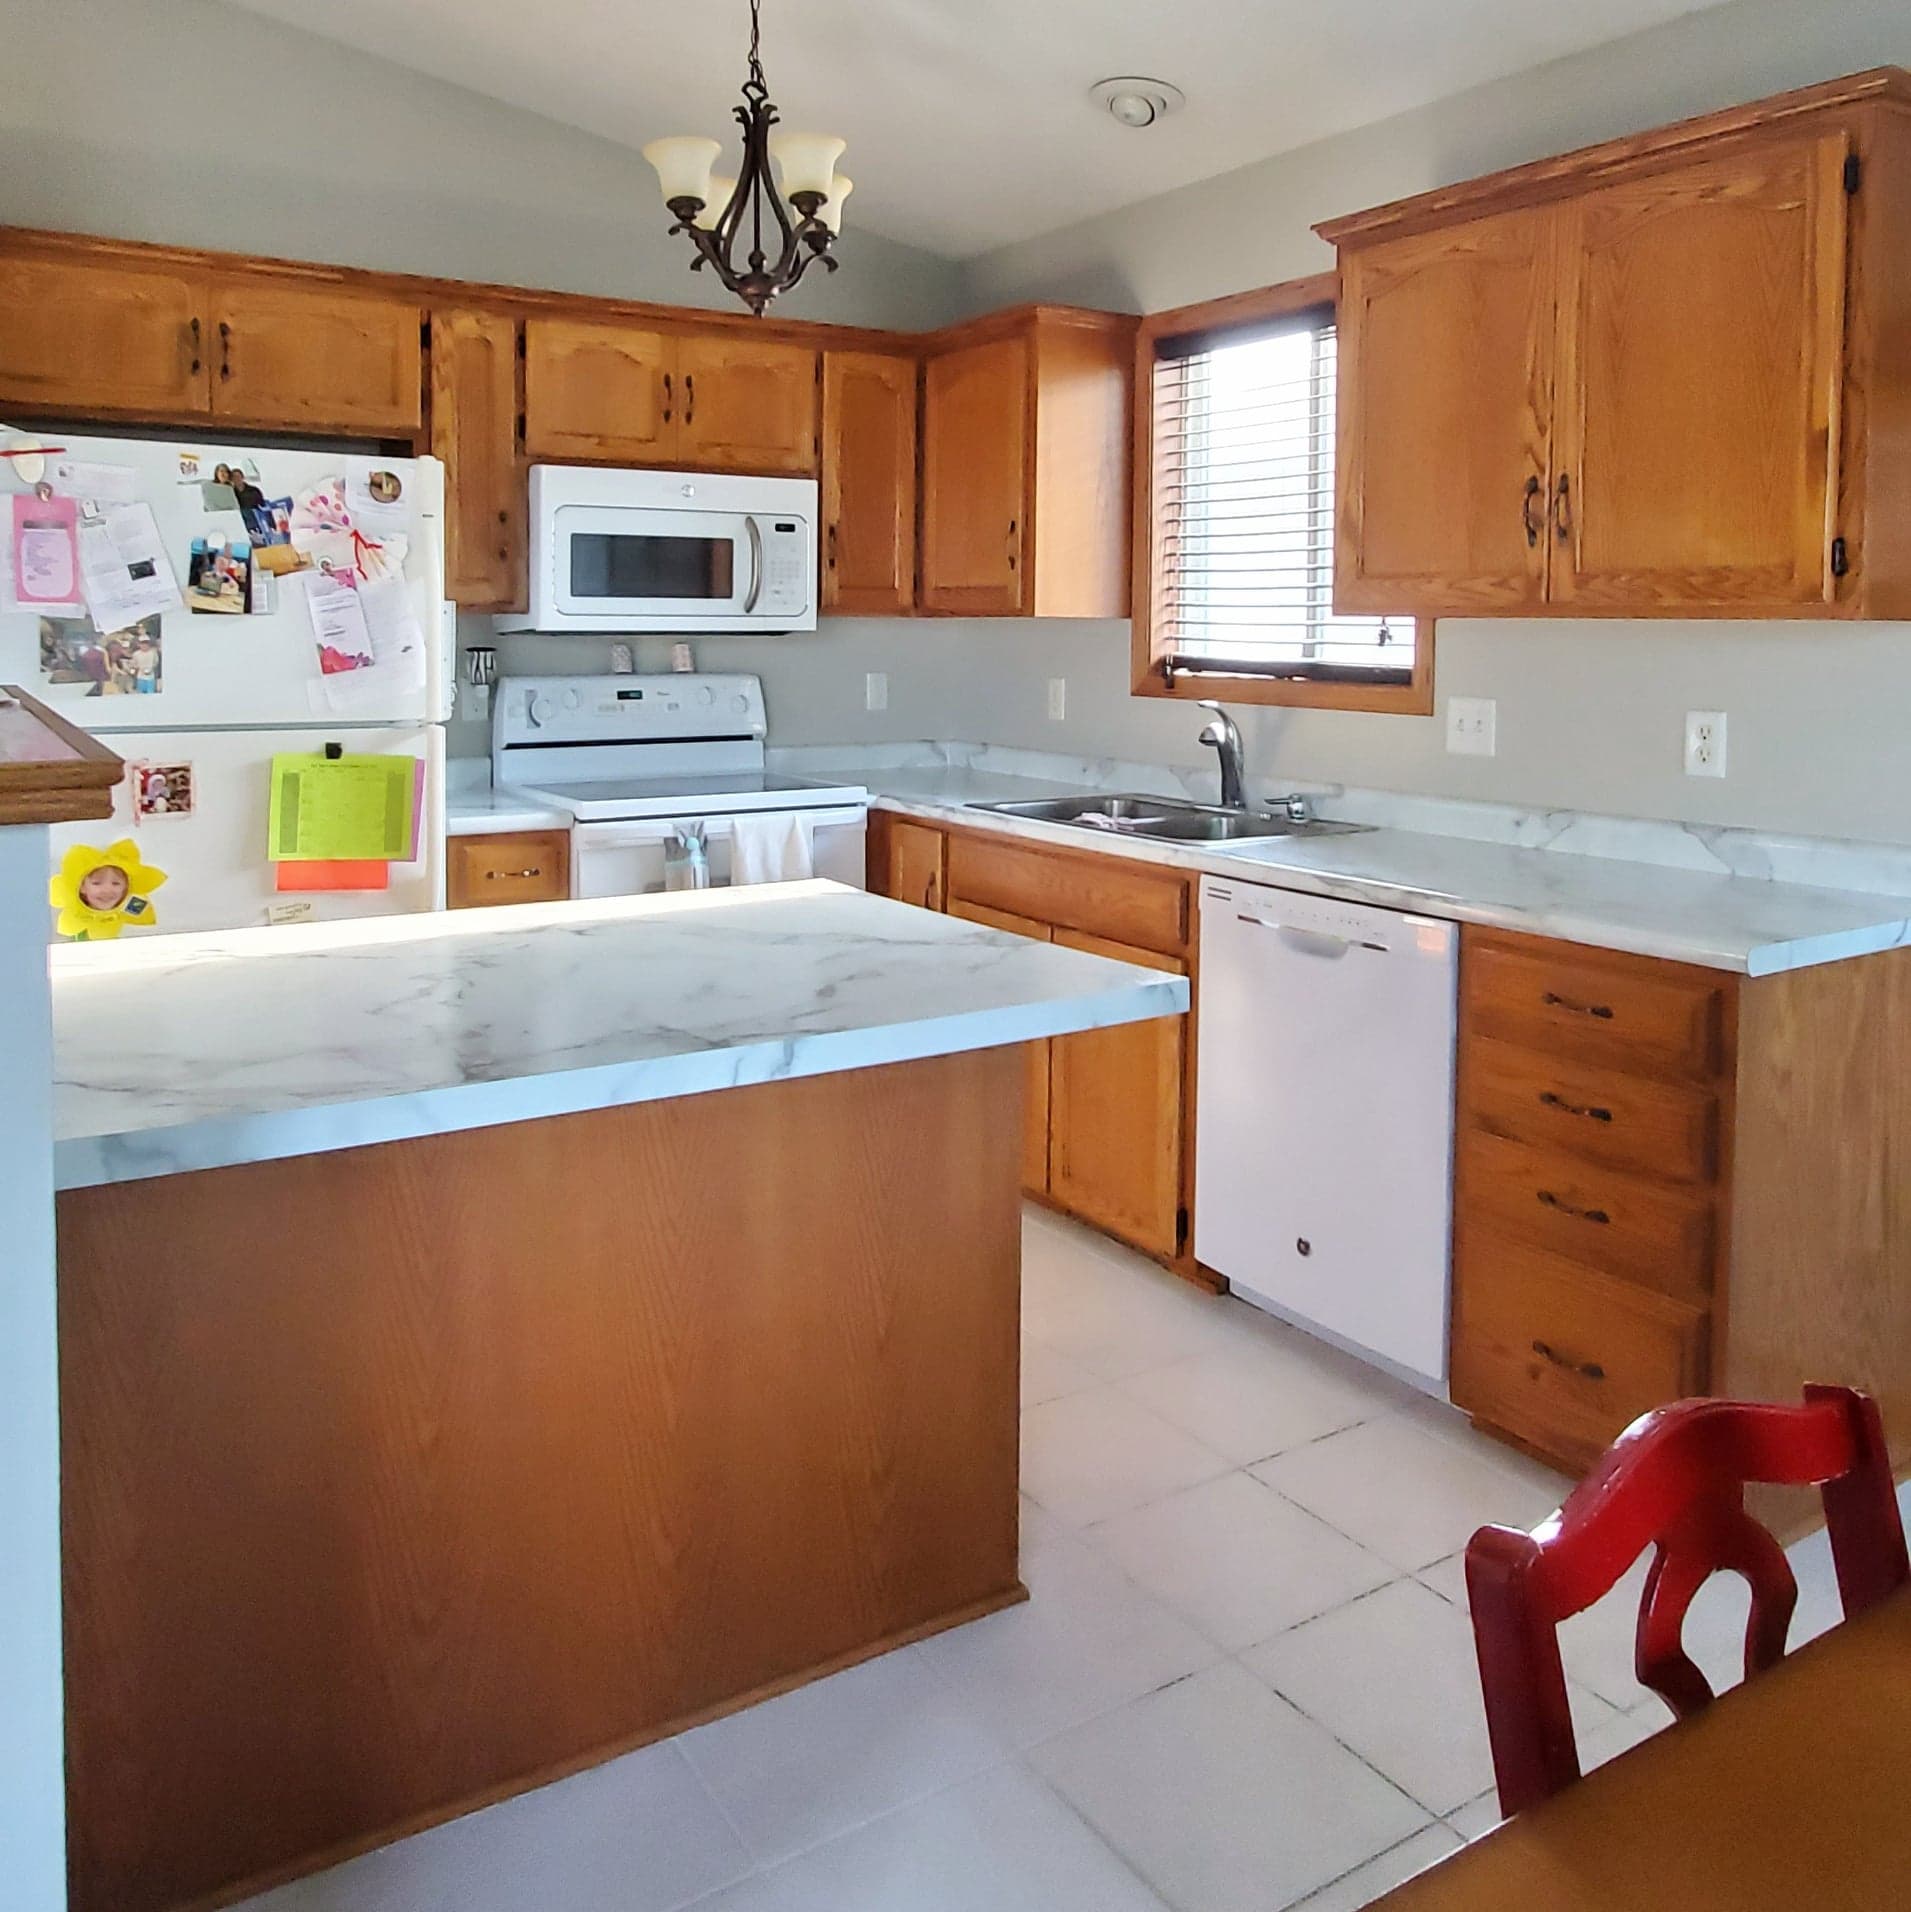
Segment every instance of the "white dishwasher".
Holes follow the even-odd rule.
[[[1241,1297],[1444,1391],[1447,1351],[1457,958],[1457,928],[1433,919],[1211,877],[1202,880],[1194,1249],[1200,1261],[1227,1277]]]

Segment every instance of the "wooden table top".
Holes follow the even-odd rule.
[[[1770,1909],[1866,1912],[1911,1905],[1911,1588],[1857,1621],[1841,1625],[1691,1720],[1661,1733],[1374,1902],[1388,1912],[1759,1912]]]

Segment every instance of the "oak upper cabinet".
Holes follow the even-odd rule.
[[[679,456],[686,467],[734,469],[765,473],[811,474],[817,469],[818,354],[812,349],[729,334],[683,335],[676,342],[675,370],[680,400]]]
[[[423,421],[423,310],[414,302],[350,290],[333,284],[248,275],[214,278],[207,303],[213,417],[235,423],[410,437]]]
[[[1129,600],[1129,566],[1132,357],[1136,320],[1067,308],[1021,308],[937,335],[928,343],[923,382],[921,608],[956,615],[1125,616]]]
[[[203,279],[191,268],[127,264],[112,256],[38,256],[25,252],[0,256],[0,403],[21,409],[85,416],[202,414],[210,403]]]
[[[1671,611],[1690,604],[1821,607],[1832,598],[1838,420],[1844,368],[1848,137],[1838,133],[1771,143],[1588,193],[1559,209],[1560,309],[1551,596],[1563,607],[1630,609],[1644,602]]]
[[[913,608],[915,595],[918,367],[914,357],[879,352],[830,350],[822,355],[822,609],[840,614],[905,614]]]
[[[624,459],[636,464],[669,462],[678,441],[674,338],[662,332],[630,324],[532,316],[524,325],[525,445],[529,457],[553,462]]]
[[[1339,249],[1341,278],[1335,603],[1343,610],[1637,616],[1905,618],[1911,603],[1911,411],[1885,398],[1902,387],[1911,311],[1911,75],[1890,68],[1382,207],[1319,227]]]
[[[1428,600],[1448,609],[1521,610],[1541,605],[1545,594],[1554,303],[1551,213],[1529,209],[1349,251],[1343,263],[1337,316],[1338,356],[1344,371],[1338,386],[1337,519],[1341,557],[1335,601],[1345,611],[1395,612]]]
[[[923,604],[926,609],[975,615],[1015,615],[1029,609],[1027,481],[1029,343],[1012,336],[941,353],[928,360],[924,376],[923,543]]]
[[[517,326],[509,315],[469,310],[436,310],[431,317],[431,450],[446,465],[446,592],[453,601],[469,609],[506,610],[522,607],[527,583],[527,502],[517,436]]]

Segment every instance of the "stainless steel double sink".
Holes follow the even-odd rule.
[[[1222,844],[1235,841],[1282,837],[1305,837],[1354,833],[1368,826],[1313,819],[1303,821],[1284,816],[1206,806],[1183,800],[1126,793],[1026,801],[978,803],[968,806],[982,811],[1071,825],[1109,834],[1175,842]]]

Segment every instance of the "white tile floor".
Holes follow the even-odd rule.
[[[1458,1552],[1482,1521],[1532,1525],[1556,1504],[1564,1483],[1411,1391],[1233,1301],[1212,1301],[1088,1232],[1035,1211],[1026,1226],[1023,1558],[1030,1602],[249,1902],[246,1912],[948,1912],[1340,1912],[1363,1904],[1497,1821]],[[1629,1642],[1641,1567],[1608,1600],[1561,1631],[1583,1759],[1608,1758],[1657,1729],[1665,1709],[1631,1680]],[[1745,1612],[1740,1583],[1715,1580],[1693,1608],[1687,1642],[1716,1683],[1729,1683]],[[1792,1550],[1802,1589],[1794,1642],[1836,1621],[1839,1611],[1822,1534]]]

